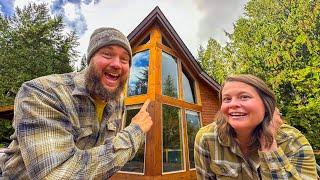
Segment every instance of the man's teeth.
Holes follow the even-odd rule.
[[[105,73],[105,75],[109,75],[115,77],[119,77],[120,75],[116,73]]]
[[[119,74],[109,73],[111,75],[117,77],[119,76]]]

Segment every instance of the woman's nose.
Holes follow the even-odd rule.
[[[229,104],[230,105],[228,106],[232,108],[233,107],[240,107],[241,105],[241,104],[240,100],[236,99],[232,99]]]

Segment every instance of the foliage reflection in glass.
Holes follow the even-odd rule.
[[[178,96],[178,77],[177,64],[177,60],[172,56],[164,52],[162,52],[162,94],[168,96],[177,98]]]
[[[181,135],[182,129],[182,127],[180,113],[180,109],[176,107],[173,107],[168,105],[162,105],[163,127],[163,172],[166,172],[179,171],[184,169],[183,146],[182,133]]]
[[[130,74],[128,86],[128,96],[131,96],[145,94],[147,93],[148,81],[149,60],[150,53],[149,50],[141,52],[135,54],[132,59],[132,65],[130,70]]]
[[[200,122],[199,113],[191,111],[186,111],[187,130],[188,139],[189,157],[190,169],[195,168],[194,155],[194,143],[196,134],[198,131],[200,127]]]
[[[126,163],[122,168],[121,171],[132,172],[140,173],[144,173],[144,152],[145,144],[143,143],[139,148],[134,158]],[[126,111],[125,126],[126,127],[131,123],[131,119],[139,112],[140,108],[138,109],[129,109]]]

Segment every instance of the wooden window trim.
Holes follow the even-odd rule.
[[[149,43],[147,44],[141,45],[133,48],[132,50],[133,54],[134,54],[147,50],[151,48],[151,44]]]
[[[146,173],[146,153],[147,148],[146,144],[147,136],[145,136],[144,151],[144,162],[143,173],[134,172],[126,171],[121,171],[120,169],[119,173],[126,174],[135,175],[144,176]],[[143,104],[139,103],[141,104],[137,104],[127,105],[125,106],[135,106],[137,107],[127,108],[126,109],[126,115],[128,110],[136,109],[140,109],[141,108]],[[122,121],[122,127],[121,129],[125,128],[125,124],[126,118],[123,118]]]
[[[161,156],[161,166],[162,164],[161,171],[162,175],[172,174],[179,173],[183,173],[187,172],[186,165],[186,155],[185,151],[186,147],[185,144],[184,127],[183,115],[182,110],[183,112],[183,108],[181,107],[170,104],[165,103],[161,103],[161,145],[162,149]],[[163,105],[165,105],[175,107],[179,109],[180,111],[180,120],[182,127],[181,131],[180,131],[182,138],[182,145],[183,163],[183,170],[168,172],[164,172],[163,169]]]

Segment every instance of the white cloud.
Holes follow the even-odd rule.
[[[68,18],[68,19],[72,21],[75,20],[76,20],[77,16],[76,9],[77,8],[75,4],[70,3],[66,3],[63,8],[64,8],[65,14]]]

